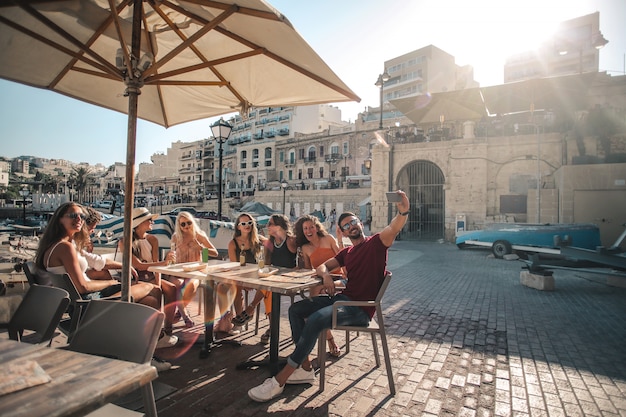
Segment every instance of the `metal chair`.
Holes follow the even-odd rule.
[[[73,351],[143,364],[150,363],[159,337],[164,318],[164,314],[154,308],[139,304],[112,300],[92,300],[87,307],[70,343],[68,349]],[[141,387],[146,416],[157,416],[152,382]],[[109,415],[118,417],[131,412],[114,404],[109,404],[87,415],[91,417]]]
[[[9,339],[31,343],[42,343],[47,342],[50,347],[56,329],[70,302],[69,294],[65,290],[58,288],[41,286],[35,284],[31,285],[11,319],[8,325]],[[36,333],[23,337],[25,329]]]
[[[350,352],[350,331],[365,332],[370,333],[376,362],[376,367],[380,367],[380,357],[376,338],[376,334],[380,335],[381,342],[391,394],[396,395],[395,386],[384,324],[381,301],[392,277],[392,273],[388,271],[379,290],[375,300],[371,301],[338,301],[333,304],[332,321],[332,325],[331,330],[346,330],[346,354]],[[375,307],[375,318],[371,320],[368,326],[352,326],[348,325],[344,326],[337,324],[337,311],[340,306],[360,306]],[[318,340],[318,357],[320,373],[320,383],[319,392],[323,391],[325,383],[326,328],[320,334]]]

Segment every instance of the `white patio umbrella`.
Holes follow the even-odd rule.
[[[125,213],[131,213],[133,204],[136,128],[137,117],[168,127],[185,122],[238,111],[245,117],[250,106],[287,106],[359,100],[300,36],[285,17],[263,0],[188,0],[82,0],[60,1],[23,0],[0,3],[0,78],[54,91],[74,98],[128,114],[126,170]],[[131,220],[127,215],[124,222],[123,297],[129,299]]]

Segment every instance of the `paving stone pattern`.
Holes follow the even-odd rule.
[[[267,350],[258,343],[260,334],[267,328],[267,320],[262,320],[259,336],[247,331],[236,338],[244,343],[242,348],[227,346],[214,349],[208,359],[198,359],[198,347],[189,345],[199,328],[177,332],[187,343],[183,348],[158,351],[159,355],[170,359],[179,368],[162,373],[159,380],[180,389],[157,403],[160,416],[350,416],[626,416],[626,289],[608,286],[601,280],[570,271],[555,271],[556,291],[545,292],[522,286],[519,281],[522,262],[493,259],[485,250],[460,250],[449,244],[397,241],[389,252],[389,267],[394,275],[383,302],[397,394],[390,397],[384,363],[375,369],[371,340],[367,335],[352,335],[350,354],[345,354],[344,333],[335,332],[335,339],[343,348],[341,358],[328,360],[326,390],[318,394],[318,384],[286,387],[284,393],[271,403],[259,404],[247,399],[246,391],[269,376],[266,369],[236,370],[235,364],[252,356],[263,358]],[[281,357],[292,352],[286,315],[290,299],[283,297],[281,328]]]

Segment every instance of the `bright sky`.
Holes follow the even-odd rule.
[[[455,56],[457,65],[473,65],[475,79],[483,86],[502,84],[504,58],[514,53],[530,49],[550,35],[559,22],[599,11],[601,32],[609,42],[600,52],[600,70],[623,76],[626,63],[626,0],[526,0],[517,2],[497,0],[440,0],[436,2],[420,0],[319,0],[312,2],[289,0],[268,0],[272,5],[286,16],[301,35],[338,75],[361,99],[361,103],[339,103],[343,120],[353,120],[365,106],[379,106],[379,90],[374,84],[383,67],[385,61],[431,44]],[[27,155],[106,165],[126,161],[126,115],[103,109],[54,93],[0,80],[0,156],[11,157]],[[171,143],[178,140],[189,142],[210,136],[209,126],[217,119],[211,118],[166,129],[148,122],[138,121],[136,162],[149,162],[152,154],[165,151]]]

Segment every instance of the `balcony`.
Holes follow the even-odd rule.
[[[289,135],[289,128],[282,128],[277,131],[278,135],[282,136],[286,136]]]
[[[337,153],[334,153],[326,155],[325,160],[326,163],[335,163],[341,160],[343,160],[343,156],[341,154]]]
[[[263,133],[255,133],[253,136],[254,139],[263,139]]]
[[[304,158],[304,163],[315,163],[317,158],[315,157],[317,156],[309,156]]]
[[[270,138],[275,136],[275,131],[271,130],[272,131],[268,131],[264,133],[264,135],[266,138]]]

